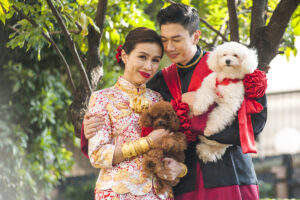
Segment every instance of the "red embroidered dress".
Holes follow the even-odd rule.
[[[144,98],[150,102],[155,103],[162,99],[160,95],[152,90],[148,89],[143,85],[137,88],[129,82],[122,78],[119,78],[118,82],[113,87],[97,91],[92,94],[89,104],[89,111],[94,114],[98,113],[102,115],[102,119],[104,119],[105,125],[88,142],[88,153],[91,164],[95,167],[100,169],[100,173],[96,183],[95,194],[95,200],[106,199],[116,199],[137,200],[141,199],[146,200],[153,200],[160,199],[155,195],[152,177],[148,176],[147,174],[143,173],[141,165],[143,157],[142,155],[124,161],[115,165],[112,164],[114,150],[116,143],[120,144],[139,139],[141,132],[141,128],[138,124],[139,117],[139,113],[134,112],[130,106],[131,100],[137,98]]]

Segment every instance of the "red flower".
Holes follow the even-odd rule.
[[[245,94],[246,98],[258,98],[262,97],[265,93],[267,88],[267,80],[265,72],[264,72],[257,69],[252,73],[251,74],[247,74],[243,80],[244,85],[245,89]]]
[[[122,45],[119,45],[117,49],[117,52],[115,56],[117,60],[117,63],[120,63],[121,61],[121,57]]]
[[[186,136],[188,142],[195,141],[196,141],[196,139],[197,135],[192,133],[190,129],[191,127],[191,120],[189,117],[189,108],[188,104],[181,101],[176,101],[173,99],[172,98],[171,103],[179,119],[180,123],[179,131],[184,133]]]

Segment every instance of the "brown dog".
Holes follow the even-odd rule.
[[[143,127],[151,127],[154,129],[166,129],[175,134],[166,136],[162,138],[162,142],[158,144],[154,144],[150,151],[144,154],[143,165],[144,169],[146,173],[154,175],[156,179],[157,187],[155,188],[158,195],[173,197],[172,186],[175,186],[179,181],[179,177],[174,180],[168,180],[166,175],[169,173],[169,168],[167,167],[167,163],[162,160],[166,157],[172,158],[179,162],[184,162],[185,157],[184,152],[187,146],[186,138],[184,134],[178,131],[180,123],[178,118],[172,106],[169,102],[162,101],[157,103],[152,106],[145,112],[141,115],[139,123]]]

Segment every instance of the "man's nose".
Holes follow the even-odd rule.
[[[175,48],[172,42],[173,41],[168,41],[165,49],[166,51],[170,51],[175,50]]]

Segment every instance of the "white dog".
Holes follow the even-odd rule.
[[[228,42],[215,48],[213,52],[210,53],[207,62],[208,66],[213,72],[204,79],[201,86],[196,93],[196,99],[193,108],[193,115],[200,115],[207,111],[210,105],[216,103],[216,107],[209,113],[208,120],[204,132],[204,136],[199,136],[200,142],[197,146],[197,152],[199,157],[204,163],[209,162],[215,162],[222,157],[229,145],[225,144],[221,144],[215,141],[207,139],[205,136],[210,136],[221,131],[222,130],[233,122],[244,99],[244,90],[243,79],[245,75],[253,72],[256,68],[258,64],[256,51],[248,48],[243,45],[236,42]]]

